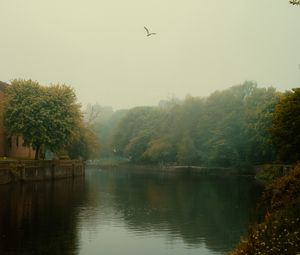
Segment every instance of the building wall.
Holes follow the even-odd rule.
[[[7,139],[6,153],[7,157],[23,159],[34,159],[35,155],[35,150],[34,150],[31,148],[23,145],[24,141],[22,137],[20,136],[12,136],[11,138]]]

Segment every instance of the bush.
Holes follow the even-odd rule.
[[[263,195],[262,204],[267,208],[265,214],[261,223],[252,225],[249,229],[248,234],[248,238],[240,243],[240,244],[234,251],[229,254],[234,255],[252,255],[257,254],[274,255],[291,254],[295,255],[300,254],[300,164],[298,164],[287,175],[275,180],[269,185],[267,187]]]

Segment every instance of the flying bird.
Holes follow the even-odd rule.
[[[156,33],[150,33],[147,27],[144,26],[145,31],[146,29],[147,35],[148,37],[152,35],[156,35]]]

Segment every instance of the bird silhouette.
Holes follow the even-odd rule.
[[[145,31],[146,29],[147,35],[148,37],[152,35],[156,35],[156,33],[150,33],[147,27],[144,26]]]

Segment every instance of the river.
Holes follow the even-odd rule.
[[[232,176],[204,175],[188,172],[164,172],[153,169],[112,169],[108,170],[87,168],[85,178],[67,179],[50,182],[39,182],[22,184],[4,185],[0,186],[0,255],[60,255],[151,255],[155,254],[162,255],[168,254],[177,255],[218,255],[227,254],[240,240],[241,236],[246,235],[248,222],[254,214],[256,205],[262,189],[251,177]]]

